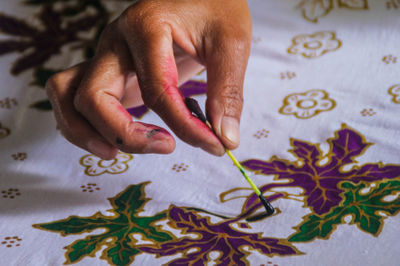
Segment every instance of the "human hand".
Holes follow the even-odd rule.
[[[175,147],[175,140],[166,130],[156,126],[134,121],[124,107],[136,106],[143,103],[157,113],[177,136],[187,143],[201,148],[215,155],[224,155],[224,146],[230,149],[236,148],[239,143],[239,124],[243,101],[242,92],[244,76],[250,49],[251,33],[251,20],[246,0],[175,0],[148,0],[132,5],[116,20],[106,27],[100,39],[96,53],[93,59],[59,73],[49,80],[46,87],[61,132],[70,142],[104,159],[112,159],[119,150],[130,153],[171,153]],[[203,68],[207,67],[207,90],[206,113],[218,137],[199,120],[191,115],[177,87]]]

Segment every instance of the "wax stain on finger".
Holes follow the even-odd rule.
[[[160,132],[162,132],[162,130],[160,129],[153,129],[149,131],[146,133],[146,137],[149,139],[152,138],[152,137]]]
[[[117,137],[116,140],[116,144],[119,145],[119,146],[124,144],[123,140],[119,137]]]

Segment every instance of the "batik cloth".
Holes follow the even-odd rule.
[[[241,124],[241,144],[234,152],[265,196],[277,210],[273,216],[266,217],[257,197],[227,156],[215,157],[178,140],[175,152],[169,155],[141,155],[120,153],[113,161],[104,161],[72,145],[60,135],[43,87],[49,75],[94,55],[95,39],[107,23],[128,5],[130,1],[71,1],[18,0],[0,2],[0,68],[0,265],[60,265],[64,263],[79,265],[374,265],[399,265],[400,185],[400,31],[400,1],[393,0],[249,0],[253,21],[253,42],[244,87],[245,104]],[[203,73],[181,87],[183,95],[195,97],[204,107],[207,74]],[[134,120],[166,126],[155,114],[143,106],[129,110]]]

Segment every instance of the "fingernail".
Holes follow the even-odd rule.
[[[171,148],[169,143],[165,140],[154,140],[156,141],[152,141],[144,148],[143,152],[146,153],[169,153],[171,152]]]
[[[110,146],[101,141],[95,140],[91,140],[93,141],[89,141],[87,145],[89,151],[93,153],[95,155],[104,159],[111,159],[111,151]]]
[[[200,148],[209,153],[216,156],[220,156],[224,155],[225,151],[223,147],[207,145],[208,146],[200,147]]]
[[[239,127],[239,123],[237,119],[232,117],[230,117],[226,116],[222,118],[221,125],[221,132],[222,136],[229,140],[233,144],[238,144],[239,142],[240,137]]]

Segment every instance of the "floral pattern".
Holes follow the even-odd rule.
[[[344,8],[354,10],[368,10],[368,0],[303,0],[299,3],[298,8],[302,10],[302,14],[303,18],[309,21],[314,23],[318,22],[318,19],[325,16],[331,12],[335,8]]]
[[[397,84],[389,88],[389,93],[392,97],[392,101],[395,103],[400,104],[400,84]]]
[[[378,213],[379,209],[390,215],[396,215],[400,210],[400,197],[385,203],[382,199],[387,195],[395,195],[400,192],[400,165],[378,163],[368,163],[358,166],[356,158],[362,155],[372,144],[366,141],[360,133],[343,124],[341,129],[335,132],[335,136],[326,140],[329,144],[329,150],[325,155],[320,148],[320,144],[311,143],[295,139],[290,140],[292,148],[290,151],[298,160],[293,162],[273,156],[269,161],[254,159],[247,160],[241,163],[245,168],[258,174],[275,176],[275,180],[280,182],[267,183],[259,188],[262,193],[269,191],[273,193],[275,188],[300,187],[303,191],[300,196],[304,196],[305,207],[309,208],[312,212],[313,217],[308,216],[307,230],[301,229],[305,234],[318,230],[320,236],[324,235],[325,240],[330,233],[336,229],[336,225],[344,222],[341,217],[349,213],[353,213],[356,222],[361,230],[378,236],[384,219],[382,215]],[[258,196],[252,192],[244,204],[243,208],[244,212],[253,208],[262,206],[258,201]],[[285,192],[276,192],[271,198],[292,198]],[[362,192],[367,184],[376,187],[369,193]],[[330,224],[329,229],[314,221],[318,220],[322,223]],[[352,165],[350,169],[344,170],[344,166]],[[334,222],[331,217],[335,217]]]
[[[329,97],[328,93],[323,90],[314,89],[308,91],[304,93],[296,93],[288,95],[284,100],[284,105],[280,108],[279,113],[286,115],[293,115],[298,118],[303,119],[307,119],[317,115],[321,112],[332,110],[336,104],[334,100]]]
[[[145,197],[144,188],[149,182],[136,185],[132,185],[114,197],[109,199],[112,206],[112,216],[106,216],[99,212],[89,217],[71,216],[65,219],[50,223],[38,224],[33,225],[35,228],[57,232],[64,236],[69,235],[91,232],[97,229],[105,229],[103,233],[88,235],[83,239],[79,239],[75,241],[67,247],[66,258],[68,264],[77,262],[88,256],[94,257],[97,251],[106,246],[102,253],[101,258],[107,260],[110,265],[129,265],[133,262],[136,255],[140,254],[140,250],[137,247],[137,237],[133,235],[138,234],[147,240],[159,243],[172,239],[172,234],[161,229],[159,225],[154,224],[165,219],[165,212],[160,212],[151,216],[145,216],[139,215],[143,210],[144,205],[151,199]]]
[[[96,41],[105,25],[118,13],[113,11],[115,3],[125,1],[125,7],[134,2],[125,0],[16,0],[22,8],[31,11],[32,16],[23,17],[17,13],[0,12],[0,56],[4,55],[12,61],[7,66],[14,78],[24,78],[27,86],[5,82],[0,100],[0,113],[6,117],[0,124],[0,144],[6,147],[3,157],[7,169],[0,192],[1,210],[18,213],[20,223],[13,229],[11,215],[7,215],[0,225],[8,227],[0,239],[0,249],[10,266],[18,262],[14,255],[43,251],[40,245],[32,251],[32,236],[38,235],[46,246],[51,247],[49,261],[59,261],[65,252],[66,264],[80,263],[94,265],[102,262],[111,265],[211,265],[271,265],[296,263],[297,258],[304,257],[317,265],[324,254],[313,250],[313,246],[326,246],[318,250],[329,251],[331,236],[345,243],[342,227],[386,242],[386,234],[380,234],[384,229],[395,234],[396,229],[387,225],[398,221],[400,213],[400,165],[395,156],[386,155],[385,139],[373,137],[375,144],[353,128],[344,125],[329,136],[317,142],[309,142],[327,131],[326,122],[309,129],[313,137],[301,139],[290,139],[290,149],[287,154],[278,147],[289,145],[286,138],[269,131],[274,125],[270,123],[284,114],[296,126],[304,124],[301,119],[308,119],[336,108],[336,100],[342,106],[348,106],[350,100],[329,90],[307,90],[317,87],[305,86],[305,90],[291,91],[282,96],[282,105],[269,117],[260,117],[244,136],[246,149],[254,147],[254,154],[259,154],[264,148],[268,149],[265,156],[244,158],[243,166],[254,174],[261,191],[277,210],[273,216],[266,216],[259,199],[246,183],[237,183],[218,191],[218,186],[213,187],[209,195],[203,195],[195,189],[186,193],[194,193],[206,201],[197,201],[193,196],[194,206],[168,204],[186,199],[180,195],[167,195],[168,187],[159,186],[162,178],[173,187],[187,178],[208,178],[190,156],[164,157],[164,167],[151,168],[150,175],[138,176],[139,181],[150,177],[156,184],[146,187],[149,182],[127,185],[128,179],[114,178],[116,187],[120,187],[120,193],[109,199],[111,211],[89,203],[104,199],[111,192],[101,178],[91,178],[100,175],[127,173],[133,162],[133,155],[121,153],[113,161],[106,161],[91,155],[80,154],[69,172],[83,171],[69,184],[69,188],[49,201],[43,199],[31,200],[35,192],[43,192],[49,196],[60,190],[60,186],[33,188],[21,171],[39,160],[45,160],[49,150],[57,152],[51,142],[37,149],[25,135],[41,141],[55,125],[41,119],[37,120],[47,126],[34,128],[36,134],[26,134],[32,124],[28,117],[19,118],[30,110],[20,113],[28,107],[44,111],[53,109],[47,98],[21,97],[21,90],[33,87],[41,90],[50,76],[72,61],[61,57],[69,57],[75,61],[80,54],[85,60],[93,56]],[[372,3],[393,18],[400,5],[400,0],[371,1],[367,0],[298,0],[290,3],[299,7],[296,23],[316,23],[325,18],[333,19],[325,22],[333,28],[316,27],[305,35],[295,31],[296,27],[288,29],[290,39],[271,45],[263,39],[267,35],[259,28],[252,41],[259,55],[267,49],[280,63],[266,74],[266,78],[284,85],[306,82],[323,63],[332,63],[331,59],[344,62],[351,42],[347,38],[352,31],[339,23],[332,23],[335,12],[350,15],[367,10]],[[365,98],[347,114],[346,120],[367,125],[371,121],[379,122],[400,104],[400,84],[394,85],[395,81],[388,84],[373,105]],[[355,69],[360,73],[370,73],[364,67],[374,70],[374,66],[384,70],[365,79],[394,81],[390,74],[398,66],[399,56],[395,50],[377,50],[371,64],[357,65],[357,53],[353,53]],[[206,91],[206,81],[192,80],[180,87],[183,96],[204,95]],[[58,202],[72,197],[78,205],[75,213],[66,213]],[[247,102],[251,107],[245,120],[264,116],[257,107],[262,101],[261,97],[259,103]],[[296,214],[305,213],[296,219],[284,219],[292,200],[297,204]],[[145,105],[128,110],[136,119],[141,119],[149,110]],[[374,36],[364,19],[352,28]],[[50,220],[39,208],[46,208],[51,201],[57,209],[46,209],[59,218]],[[343,114],[338,107],[334,112],[321,116],[335,119],[337,124]],[[140,159],[140,173],[149,170],[153,161]],[[35,209],[35,215],[22,217],[24,208]],[[351,256],[352,249],[339,245],[338,250],[345,250],[344,258]],[[251,73],[254,83],[264,87],[262,78]],[[336,76],[346,75],[345,68],[338,68]],[[378,34],[380,43],[389,43],[383,34]],[[34,117],[48,118],[48,114],[34,112]],[[393,108],[376,108],[393,101]],[[269,222],[279,225],[280,231],[268,226]],[[211,161],[203,161],[204,165],[214,169]],[[359,83],[355,82],[346,89],[356,89]],[[219,171],[214,171],[209,175],[215,180]],[[30,228],[32,219],[39,223]],[[269,95],[259,90],[260,97]],[[64,174],[53,178],[66,179]],[[393,255],[388,261],[397,261]],[[342,43],[349,46],[341,50]],[[77,213],[90,213],[87,217]],[[354,15],[350,22],[357,22]],[[280,154],[271,156],[271,151]],[[139,159],[134,166],[139,167]]]
[[[110,160],[103,160],[98,157],[94,155],[89,154],[84,156],[80,159],[80,164],[85,167],[85,174],[91,176],[98,176],[102,174],[118,174],[126,172],[129,168],[129,162],[133,159],[133,155],[119,152],[114,159]]]
[[[248,262],[246,258],[250,253],[243,250],[246,246],[267,256],[278,255],[292,255],[301,254],[291,243],[283,239],[270,238],[262,237],[262,233],[249,233],[239,231],[231,227],[231,222],[222,222],[218,224],[211,223],[208,217],[202,217],[193,212],[175,206],[171,206],[168,212],[169,226],[175,229],[182,230],[184,234],[195,234],[197,238],[189,237],[184,237],[163,243],[159,247],[155,246],[151,246],[139,247],[140,250],[148,253],[152,253],[158,256],[168,256],[178,254],[183,254],[180,258],[175,259],[168,264],[173,265],[206,265],[210,260],[209,256],[211,252],[218,252],[220,255],[216,261],[216,265],[247,265]],[[195,248],[193,253],[188,251]]]
[[[156,258],[177,255],[166,265],[206,265],[211,262],[211,254],[215,252],[220,255],[213,261],[218,265],[248,265],[251,252],[257,252],[268,257],[304,254],[294,245],[299,242],[308,242],[318,239],[328,240],[341,224],[346,224],[344,216],[351,216],[350,225],[355,224],[360,231],[376,236],[381,233],[386,216],[394,216],[400,213],[400,165],[377,163],[358,164],[356,158],[362,155],[372,144],[366,141],[363,135],[343,124],[341,129],[335,132],[335,136],[328,139],[329,149],[325,155],[320,148],[320,143],[312,143],[292,138],[290,152],[296,157],[297,161],[291,161],[274,156],[268,161],[253,159],[242,162],[244,167],[258,174],[275,176],[275,180],[259,187],[262,194],[269,192],[267,199],[272,202],[279,200],[293,200],[295,196],[310,210],[294,228],[295,232],[283,238],[265,236],[261,233],[247,232],[252,227],[248,224],[271,218],[256,213],[262,206],[256,194],[250,190],[243,205],[241,214],[236,217],[228,217],[195,207],[179,207],[174,205],[151,216],[140,215],[144,207],[151,199],[147,198],[144,189],[149,182],[129,186],[113,198],[109,199],[112,206],[111,215],[105,216],[100,211],[89,217],[70,216],[66,219],[34,225],[35,228],[58,233],[65,236],[88,233],[84,238],[76,240],[65,248],[66,263],[75,263],[87,257],[94,257],[99,250],[103,249],[100,259],[105,259],[110,265],[125,265],[133,263],[138,254],[155,254]],[[222,202],[239,198],[234,196],[226,200],[227,195],[243,189],[248,192],[250,188],[235,188],[221,194],[220,198]],[[301,189],[300,195],[292,195],[281,190],[289,187],[297,187]],[[137,234],[149,242],[143,244],[138,241]],[[97,229],[105,229],[100,233],[92,233]],[[343,170],[346,165],[351,165],[350,169]],[[167,223],[158,224],[166,218]],[[274,216],[281,214],[279,210]],[[214,216],[212,222],[209,215]]]
[[[26,5],[36,9],[36,13],[32,17],[36,18],[35,23],[29,22],[24,19],[5,13],[0,13],[0,31],[5,38],[0,39],[0,56],[3,55],[17,52],[19,56],[15,61],[10,68],[10,72],[14,75],[18,75],[32,68],[34,81],[31,84],[44,88],[47,79],[53,74],[61,70],[58,65],[53,68],[44,66],[54,57],[62,53],[69,52],[80,51],[85,59],[91,58],[94,54],[97,41],[101,33],[112,17],[112,12],[104,2],[100,0],[73,0],[69,1],[61,0],[31,0],[27,1],[20,1]],[[46,111],[52,108],[48,99],[44,99],[31,104],[31,107],[40,110]],[[123,2],[128,0],[114,0]]]
[[[288,48],[287,52],[294,55],[299,54],[304,57],[308,59],[319,57],[329,52],[335,51],[341,47],[341,41],[336,38],[335,32],[321,31],[310,35],[306,34],[298,35],[292,39],[292,45]]]
[[[242,248],[249,247],[267,256],[280,255],[290,255],[303,254],[285,239],[263,237],[261,233],[250,233],[239,231],[231,226],[236,220],[211,223],[209,217],[202,217],[192,208],[181,208],[173,205],[167,210],[158,213],[152,216],[145,216],[139,215],[145,205],[150,199],[145,197],[144,187],[148,182],[136,185],[132,185],[114,197],[110,199],[113,216],[105,216],[99,212],[89,217],[71,216],[65,219],[53,222],[33,225],[35,228],[59,233],[64,236],[94,231],[96,229],[106,229],[104,233],[98,234],[91,234],[82,239],[78,239],[66,247],[66,263],[75,263],[89,256],[95,256],[97,251],[106,246],[100,258],[108,261],[112,265],[127,265],[132,263],[137,255],[141,253],[156,254],[157,257],[181,254],[181,258],[174,259],[168,265],[204,265],[211,261],[209,255],[212,251],[222,253],[217,261],[223,265],[248,265],[247,256],[251,254]],[[181,230],[185,234],[195,233],[198,237],[178,237],[155,223],[168,218],[168,224],[172,229]],[[143,245],[137,244],[138,240],[134,234],[138,234],[155,244],[152,245],[147,244]],[[197,252],[188,252],[195,248]]]

